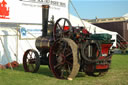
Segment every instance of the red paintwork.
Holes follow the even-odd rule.
[[[64,30],[67,31],[65,30],[69,30],[69,26],[64,26]]]
[[[82,32],[84,34],[89,34],[89,32],[85,29],[83,29]]]
[[[96,65],[96,69],[108,69],[109,67],[109,65],[108,64],[104,65],[98,64],[100,65]]]
[[[9,16],[9,6],[7,9],[7,2],[4,0],[1,2],[0,3],[0,19],[8,19],[10,18],[6,16]]]
[[[107,56],[101,56],[100,55],[99,60],[105,59],[108,55],[109,50],[112,45],[113,44],[102,44],[101,47],[102,47],[101,50],[101,54],[107,54]],[[96,64],[96,69],[108,69],[109,67],[109,65],[107,63],[106,65],[98,64],[97,66]],[[110,58],[111,58],[111,57],[110,56]]]
[[[108,57],[108,54],[109,50],[112,45],[113,44],[102,44],[101,47],[101,54],[107,54]],[[99,59],[103,59],[104,57],[105,56],[101,56],[100,58],[99,56]]]
[[[113,44],[102,44],[101,46],[102,48],[102,52],[101,50],[102,54],[104,53],[107,53],[107,55],[110,48],[112,45]]]

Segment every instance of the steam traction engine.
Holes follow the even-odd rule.
[[[42,36],[38,37],[36,40],[35,45],[39,52],[33,49],[28,49],[24,54],[23,58],[23,62],[24,70],[27,72],[33,72],[33,73],[37,72],[40,66],[40,64],[43,65],[48,65],[51,71],[54,75],[56,78],[63,79],[68,79],[70,80],[76,76],[78,72],[85,72],[87,75],[92,76],[98,76],[103,74],[108,71],[109,67],[110,67],[112,54],[110,48],[112,45],[113,44],[111,38],[112,36],[108,34],[92,34],[88,32],[85,28],[81,27],[73,27],[68,19],[64,18],[61,18],[57,20],[55,24],[52,22],[51,21],[49,25],[48,22],[49,6],[47,5],[43,5],[42,8],[43,14],[42,18],[43,22]]]

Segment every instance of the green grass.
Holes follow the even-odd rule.
[[[39,73],[32,73],[24,72],[22,65],[20,65],[17,69],[16,67],[13,71],[9,69],[1,70],[0,71],[0,85],[128,85],[128,55],[114,55],[113,54],[111,67],[107,74],[101,77],[93,77],[87,76],[87,75],[83,73],[79,73],[75,79],[73,81],[63,80],[56,79],[52,74],[47,66],[41,66],[38,72]]]

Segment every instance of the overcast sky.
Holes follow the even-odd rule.
[[[88,19],[93,19],[97,16],[99,18],[107,18],[116,17],[120,17],[127,13],[128,13],[128,0],[72,0],[72,1],[78,12],[81,17],[81,18]],[[70,6],[70,10],[71,14],[75,15],[76,17],[76,14],[72,8]]]

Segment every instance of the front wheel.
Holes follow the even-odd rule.
[[[33,50],[34,49],[30,49],[28,50],[24,53],[23,60],[23,65],[24,69],[26,72],[30,72],[34,73],[37,72],[40,66],[40,59],[38,54],[37,51]]]

